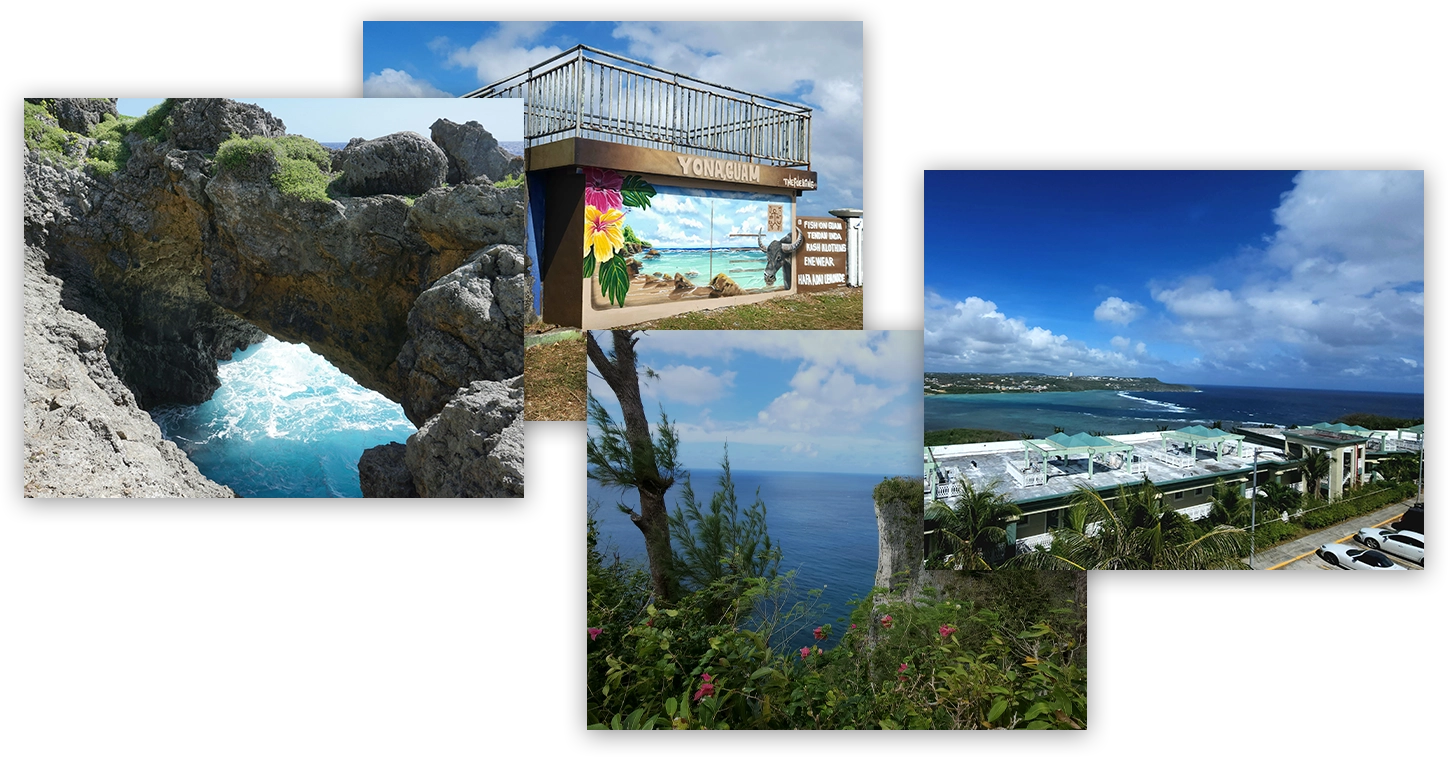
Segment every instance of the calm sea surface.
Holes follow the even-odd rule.
[[[809,634],[816,625],[834,623],[832,643],[848,628],[849,600],[863,597],[873,586],[878,554],[878,540],[872,492],[884,476],[878,475],[763,472],[734,470],[733,476],[741,510],[754,503],[755,488],[766,505],[770,538],[783,550],[780,571],[796,570],[796,593],[802,595],[812,589],[823,589],[818,605],[794,633],[801,646],[814,641]],[[615,505],[621,498],[631,507],[637,507],[637,495],[631,490],[605,489],[589,480],[589,500],[600,503],[594,515],[600,531],[600,547],[606,556],[615,553],[646,565],[646,554],[640,530]],[[717,488],[718,468],[693,471],[696,498],[704,504]],[[671,488],[666,498],[672,511],[681,487],[681,481]]]
[[[1129,392],[1107,391],[952,395],[927,396],[924,400],[925,429],[976,428],[1049,436],[1057,425],[1070,433],[1086,432],[1123,433],[1152,431],[1165,424],[1173,428],[1217,421],[1227,422],[1311,425],[1350,413],[1367,413],[1406,418],[1423,417],[1424,395],[1222,386],[1200,386],[1198,392]]]

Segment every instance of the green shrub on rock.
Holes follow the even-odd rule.
[[[218,167],[223,171],[238,171],[253,166],[261,156],[270,155],[275,159],[276,169],[272,171],[269,178],[273,186],[284,195],[306,201],[330,202],[329,186],[335,178],[330,172],[331,153],[320,143],[302,136],[289,135],[278,137],[233,137],[220,145],[216,157]]]

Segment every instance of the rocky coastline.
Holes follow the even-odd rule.
[[[220,99],[169,99],[141,120],[120,118],[111,99],[39,99],[26,102],[25,193],[25,494],[29,496],[231,496],[229,489],[206,479],[144,412],[160,404],[205,402],[219,386],[216,361],[267,336],[305,344],[362,385],[398,402],[418,428],[447,430],[410,438],[405,454],[390,457],[408,471],[386,488],[363,488],[365,496],[522,496],[522,411],[523,327],[532,310],[521,187],[494,187],[495,173],[517,167],[480,124],[437,121],[432,140],[411,132],[355,141],[339,152],[287,132],[282,121],[257,106]],[[396,481],[418,481],[411,492]]]

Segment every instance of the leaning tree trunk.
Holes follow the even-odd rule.
[[[631,464],[640,502],[639,511],[630,513],[630,519],[643,533],[654,595],[662,604],[670,604],[676,596],[668,518],[664,495],[673,482],[672,476],[659,470],[648,422],[643,408],[638,379],[634,331],[612,331],[614,353],[612,361],[603,351],[590,332],[586,336],[587,352],[592,363],[615,394],[620,406],[631,456]]]

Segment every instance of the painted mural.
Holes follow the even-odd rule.
[[[791,287],[794,253],[803,236],[796,228],[790,195],[655,185],[638,176],[605,169],[585,168],[584,279],[592,279],[592,301],[595,309],[786,290]]]

